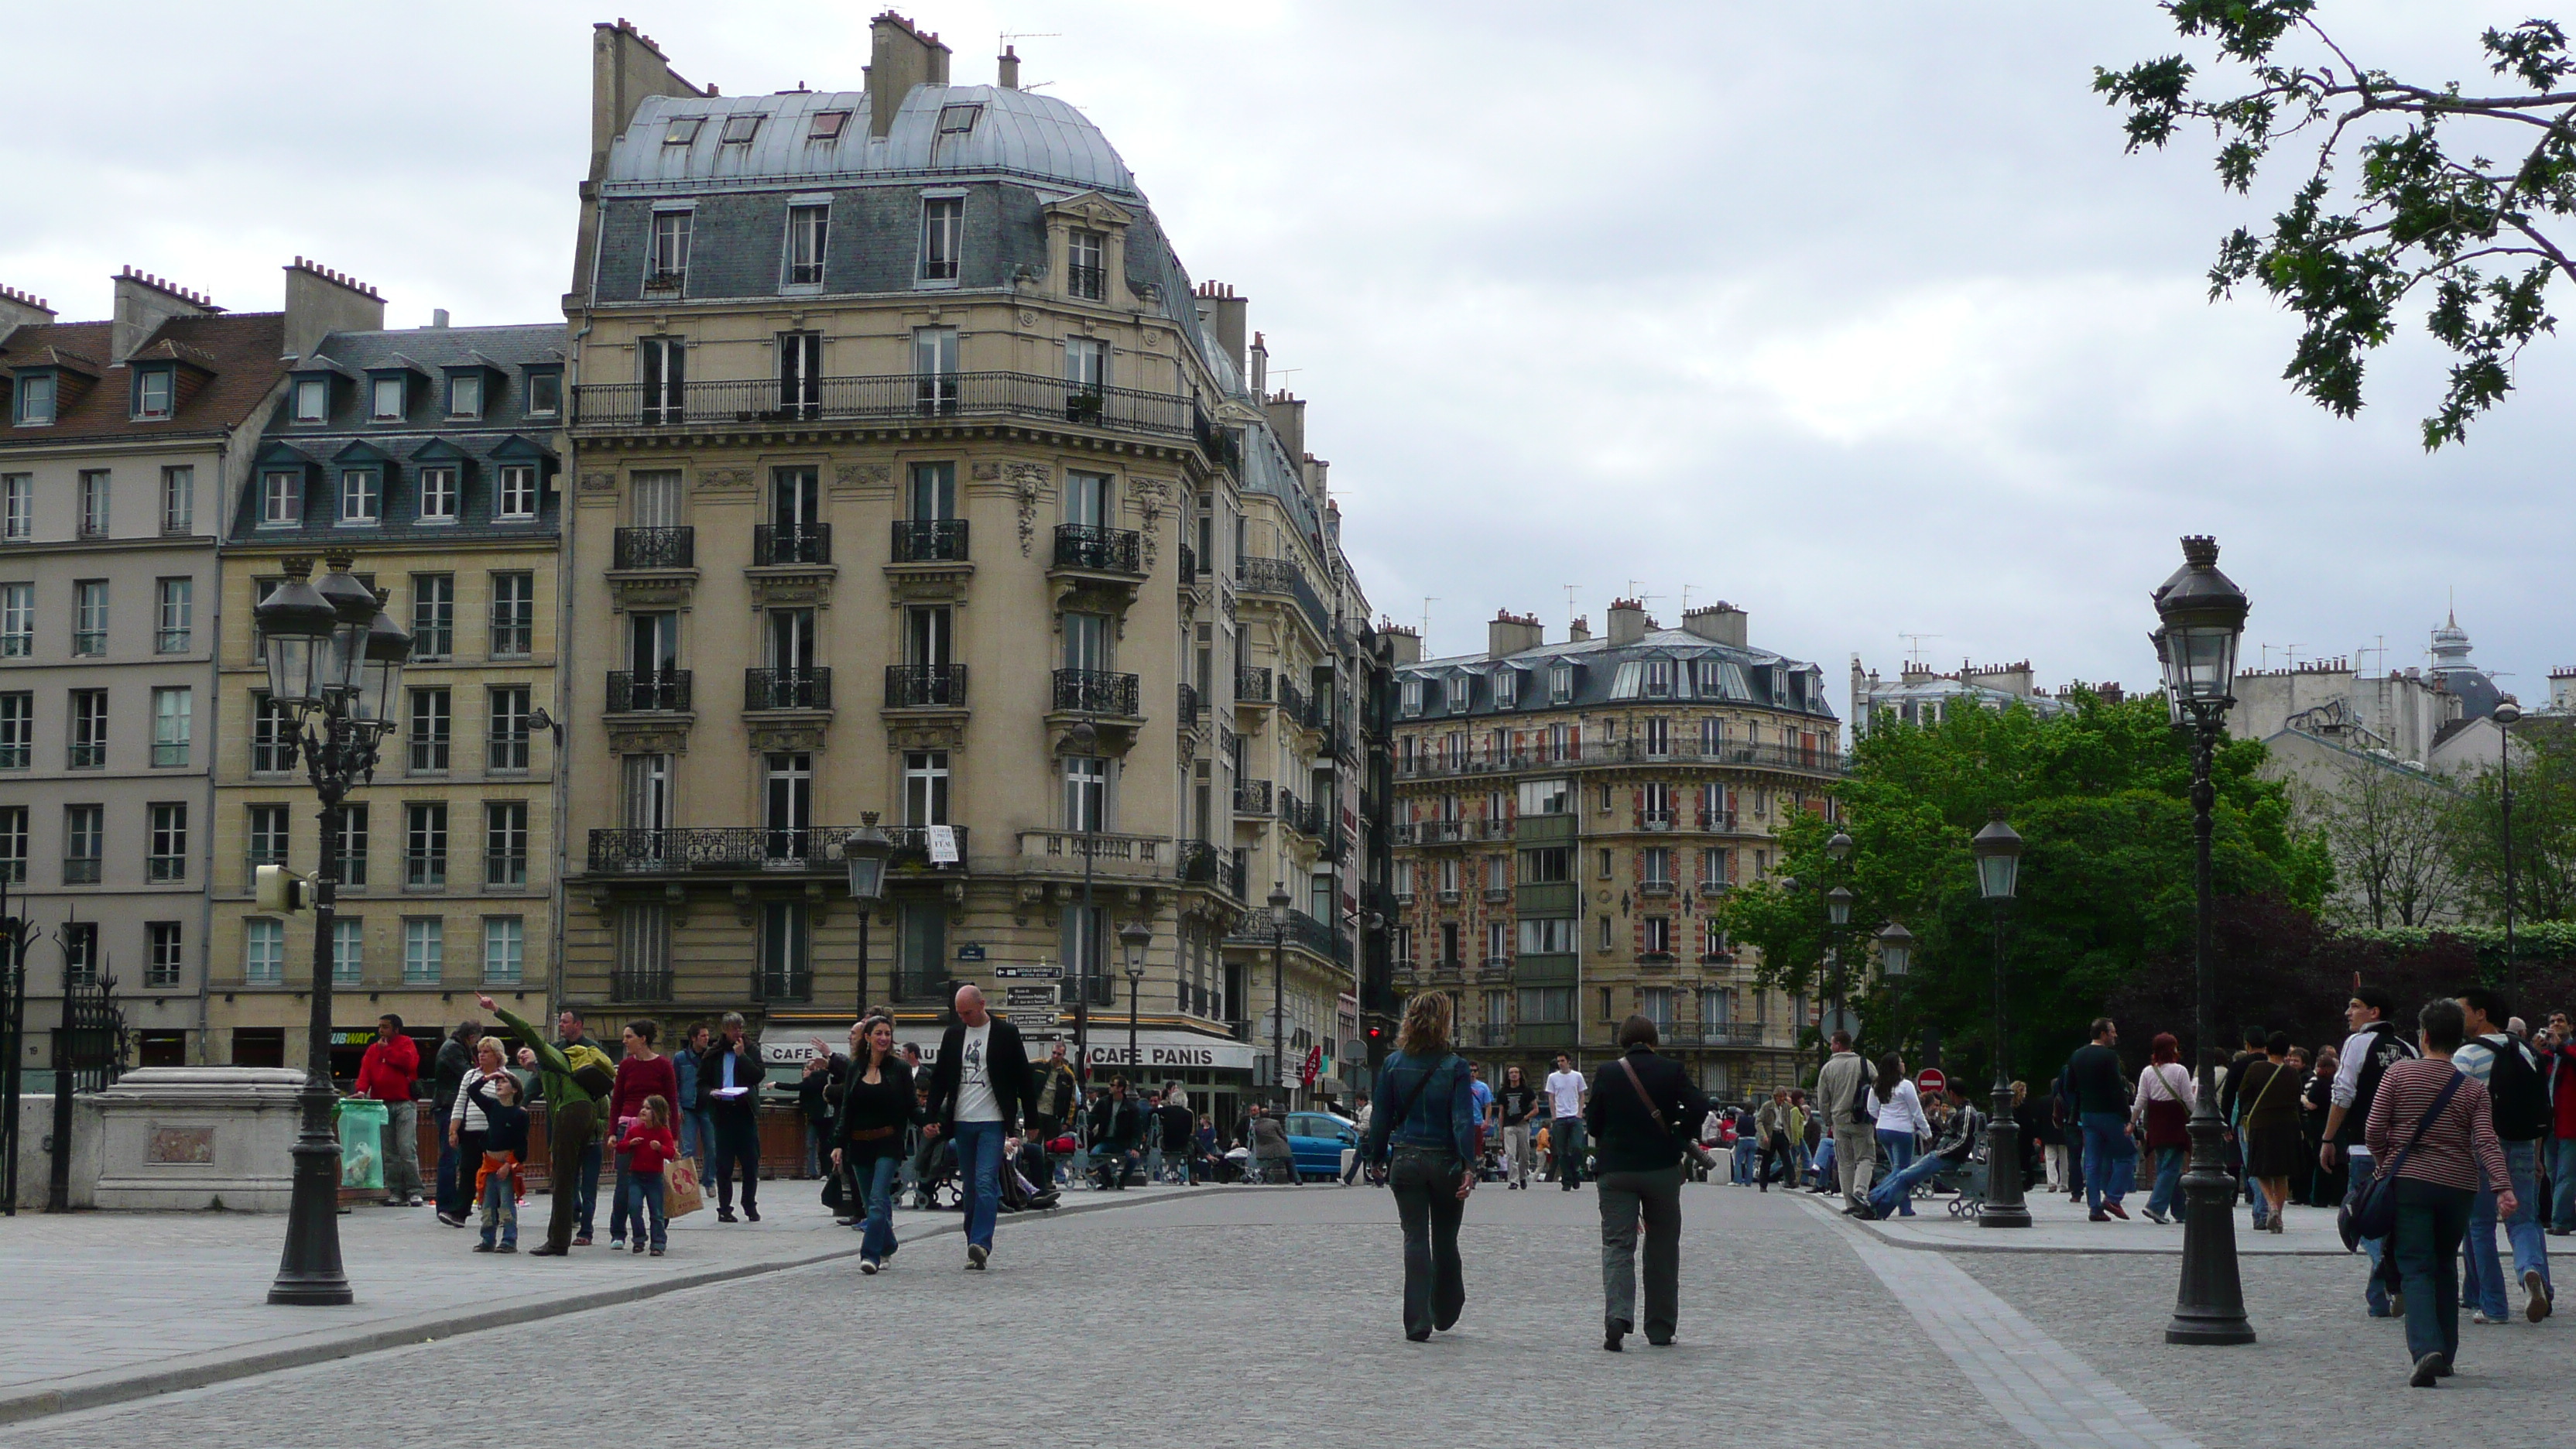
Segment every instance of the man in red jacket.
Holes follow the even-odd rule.
[[[417,1046],[404,1033],[399,1016],[388,1014],[379,1019],[376,1042],[366,1048],[355,1083],[355,1095],[386,1103],[388,1118],[381,1137],[386,1206],[422,1206],[423,1200],[419,1167],[414,1089],[420,1060]]]

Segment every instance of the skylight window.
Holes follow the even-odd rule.
[[[963,134],[972,131],[983,108],[980,104],[944,105],[940,111],[937,131],[941,134]]]
[[[845,129],[851,113],[847,111],[824,111],[813,114],[807,137],[808,141],[822,141],[837,140]]]
[[[753,139],[763,118],[757,113],[735,115],[727,118],[721,136],[721,144],[747,144]]]
[[[704,117],[689,116],[675,118],[670,121],[663,140],[664,145],[693,145]]]

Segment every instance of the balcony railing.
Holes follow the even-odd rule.
[[[692,708],[692,672],[688,670],[612,671],[607,675],[606,710],[612,713],[639,712],[686,712]]]
[[[1269,703],[1272,699],[1272,671],[1266,667],[1243,666],[1237,669],[1235,695],[1238,703]]]
[[[613,542],[613,567],[620,570],[687,569],[694,567],[694,528],[686,526],[673,527],[620,527],[615,532]]]
[[[1055,531],[1054,564],[1059,568],[1135,576],[1145,573],[1140,562],[1141,535],[1136,531],[1077,524],[1062,524]]]
[[[948,562],[964,561],[968,558],[969,522],[963,519],[930,519],[926,520],[895,520],[892,525],[891,561],[897,563]]]
[[[1276,698],[1284,716],[1294,723],[1305,724],[1309,707],[1308,695],[1284,675],[1276,681]]]
[[[1487,956],[1479,963],[1479,974],[1485,976],[1499,976],[1509,973],[1512,959],[1507,956]]]
[[[822,522],[794,526],[754,525],[753,566],[798,565],[823,565],[831,562],[830,526]]]
[[[1646,831],[1670,831],[1675,825],[1675,812],[1668,810],[1646,810],[1639,813],[1639,826]]]
[[[1181,727],[1185,729],[1194,728],[1198,722],[1200,713],[1200,697],[1197,690],[1190,684],[1183,682],[1178,685],[1178,716]]]
[[[1238,578],[1245,592],[1285,595],[1291,597],[1319,635],[1330,638],[1331,629],[1330,615],[1299,565],[1291,559],[1248,557],[1238,561]]]
[[[923,417],[1005,416],[1078,423],[1107,430],[1203,439],[1207,425],[1191,396],[1075,384],[1045,374],[978,372],[803,378],[791,390],[775,379],[702,380],[684,383],[675,399],[667,388],[652,396],[641,383],[585,384],[574,388],[573,427],[588,429],[641,426],[675,427],[802,420],[900,421]]]
[[[1099,300],[1103,295],[1104,270],[1101,266],[1067,263],[1067,286],[1069,295],[1078,299]]]
[[[1215,885],[1237,899],[1245,899],[1243,865],[1229,853],[1203,841],[1180,842],[1177,848],[1176,873],[1181,881]]]
[[[1053,710],[1127,717],[1140,716],[1138,675],[1093,670],[1061,669],[1053,673]]]
[[[1641,897],[1650,898],[1671,897],[1676,887],[1671,879],[1647,879],[1639,883],[1639,893]]]
[[[1666,756],[1650,756],[1633,741],[1586,742],[1578,749],[1499,752],[1476,744],[1454,757],[1438,752],[1422,752],[1409,761],[1398,759],[1396,772],[1400,777],[1423,778],[1595,765],[1646,763],[1681,766],[1724,766],[1780,770],[1838,778],[1846,771],[1845,759],[1831,748],[1806,749],[1798,746],[1733,744],[1702,752],[1695,743],[1678,745]]]
[[[591,830],[589,838],[589,870],[594,873],[658,873],[748,871],[842,871],[838,853],[840,841],[858,826],[792,827],[676,827]],[[900,854],[917,829],[892,831]],[[961,857],[965,849],[966,830],[957,830]]]
[[[1273,789],[1272,782],[1265,780],[1239,780],[1235,786],[1233,810],[1236,815],[1267,816],[1272,812]]]
[[[1738,812],[1732,810],[1720,811],[1700,810],[1697,814],[1697,824],[1700,831],[1712,833],[1735,833],[1738,828]]]
[[[961,664],[945,665],[892,665],[885,668],[885,709],[920,708],[962,708],[966,703],[967,667]]]
[[[1668,1047],[1757,1047],[1762,1045],[1763,1029],[1761,1023],[1690,1023],[1672,1024],[1658,1023],[1659,1044]]]
[[[610,977],[611,1000],[620,1003],[660,1003],[671,1001],[673,976],[668,967],[659,969],[613,970]]]
[[[813,996],[813,974],[810,966],[800,965],[781,969],[755,969],[751,974],[751,991],[754,1001],[797,1003],[811,1001]]]
[[[1268,945],[1277,940],[1289,945],[1300,946],[1325,956],[1339,958],[1345,945],[1328,925],[1294,906],[1286,910],[1284,935],[1279,929],[1280,923],[1266,908],[1249,914],[1227,939],[1230,945]]]
[[[1193,587],[1198,573],[1197,556],[1194,547],[1186,542],[1178,545],[1179,569],[1179,582],[1182,589],[1187,590]]]
[[[832,708],[831,671],[827,666],[800,670],[750,669],[745,672],[745,710],[828,710]]]

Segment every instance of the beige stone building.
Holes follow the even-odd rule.
[[[1745,613],[1723,603],[1686,613],[1682,629],[1660,629],[1634,601],[1617,601],[1599,638],[1578,619],[1564,642],[1548,643],[1535,616],[1497,615],[1484,654],[1398,661],[1394,726],[1394,985],[1445,990],[1456,998],[1463,1035],[1496,1081],[1507,1064],[1542,1074],[1561,1050],[1588,1068],[1612,1050],[1616,1024],[1634,1011],[1655,1020],[1664,1041],[1714,1096],[1795,1082],[1803,1001],[1754,986],[1755,961],[1715,929],[1706,908],[1735,885],[1769,873],[1773,830],[1796,812],[1831,813],[1843,752],[1819,667],[1750,646]]]

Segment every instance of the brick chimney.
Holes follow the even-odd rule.
[[[1592,637],[1587,616],[1578,616],[1571,621],[1568,638],[1570,642],[1588,642]]]
[[[1686,611],[1683,616],[1683,627],[1687,632],[1711,641],[1740,648],[1748,647],[1747,616],[1746,612],[1722,601],[1716,604]]]
[[[1003,89],[1018,89],[1020,60],[1016,55],[1015,46],[1006,45],[1005,52],[997,60],[997,87]]]
[[[1536,615],[1516,616],[1499,609],[1496,616],[1489,624],[1489,656],[1499,658],[1539,647],[1544,641],[1544,630]]]
[[[1239,377],[1246,374],[1248,363],[1246,338],[1247,332],[1248,298],[1237,297],[1231,285],[1211,281],[1200,283],[1195,294],[1195,308],[1216,344],[1233,362]]]
[[[45,300],[5,285],[0,285],[0,343],[5,343],[12,332],[21,326],[40,326],[52,323],[57,315]]]
[[[870,137],[883,138],[889,134],[891,123],[914,86],[948,83],[950,48],[941,43],[935,33],[919,32],[909,20],[889,10],[876,16],[871,23],[871,63],[867,70],[867,88],[870,98]]]
[[[1419,631],[1408,627],[1395,625],[1382,619],[1376,632],[1386,641],[1389,664],[1395,668],[1418,663],[1422,657],[1422,643]]]
[[[1608,610],[1608,643],[1614,647],[1639,642],[1646,631],[1646,614],[1639,600],[1619,599],[1613,601]]]
[[[163,322],[171,318],[215,315],[225,310],[206,297],[162,278],[141,273],[127,265],[114,279],[114,309],[111,336],[111,365],[120,364],[146,344]]]
[[[1304,425],[1306,402],[1283,390],[1262,400],[1263,409],[1273,431],[1292,462],[1304,458]]]
[[[340,331],[381,331],[384,326],[384,298],[370,286],[300,256],[286,270],[284,338],[285,353],[300,358],[310,355],[328,334]]]

